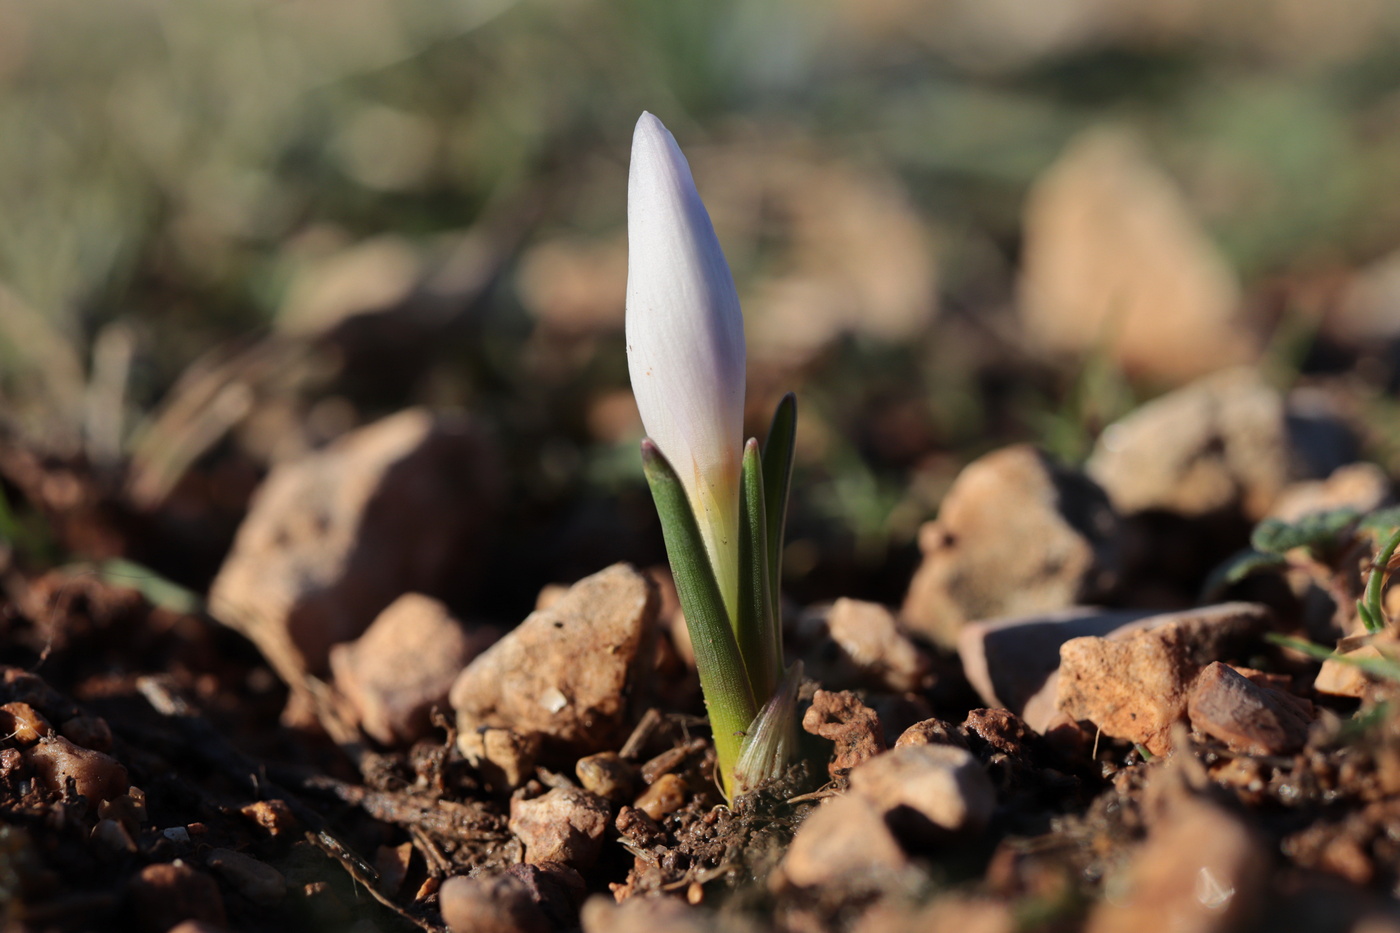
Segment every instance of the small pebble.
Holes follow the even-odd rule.
[[[125,792],[129,786],[126,769],[114,759],[103,753],[79,747],[61,736],[47,736],[25,752],[26,759],[44,786],[51,792],[63,794],[70,777],[74,782],[77,792],[88,800],[90,806],[96,807],[98,801],[111,799]]]
[[[192,920],[204,922],[221,929],[227,922],[222,898],[217,883],[208,875],[194,869],[180,859],[170,863],[159,863],[145,866],[131,882],[130,895],[133,908],[142,928],[153,933],[163,933],[182,921]]]
[[[576,774],[583,788],[615,803],[621,803],[630,796],[635,782],[635,768],[620,758],[616,752],[606,751],[578,759],[576,766]]]
[[[609,808],[602,798],[582,790],[562,788],[556,788],[541,796],[530,800],[516,799],[511,800],[509,827],[525,845],[525,862],[537,864],[549,861],[563,862],[581,868],[588,868],[596,861],[601,849],[603,836],[611,820]]]
[[[461,733],[458,738],[458,747],[471,765],[478,770],[490,785],[499,790],[510,790],[520,787],[533,775],[541,746],[541,738],[537,733],[522,734],[507,728],[485,727],[468,732]]]
[[[551,926],[542,908],[532,899],[525,883],[509,873],[494,876],[452,877],[442,883],[439,893],[439,907],[444,922],[451,933],[549,933]]]
[[[274,905],[285,896],[287,887],[284,876],[273,867],[248,855],[230,849],[216,848],[206,856],[206,865],[221,875],[229,884],[252,902],[265,906]]]
[[[995,789],[981,765],[968,750],[948,745],[923,745],[898,748],[874,757],[854,769],[850,774],[851,794],[862,796],[886,816],[895,808],[908,808],[912,818],[899,820],[901,833],[922,841],[935,841],[949,833],[974,834],[986,826],[996,805]]]
[[[263,829],[271,836],[275,837],[292,830],[296,827],[297,822],[286,802],[279,799],[270,799],[255,802],[241,807],[240,812]]]
[[[129,833],[120,822],[110,819],[102,819],[97,822],[91,834],[93,840],[115,851],[136,852],[137,848],[136,844]]]
[[[644,812],[654,820],[659,821],[667,815],[678,810],[684,806],[689,792],[685,779],[671,772],[660,776],[635,802],[635,807]]]
[[[53,730],[45,718],[26,702],[9,702],[0,707],[0,734],[12,738],[22,745],[31,745],[42,737],[51,735]]]
[[[113,739],[110,727],[105,720],[99,717],[83,715],[68,719],[60,727],[60,733],[78,746],[106,753],[112,751]]]

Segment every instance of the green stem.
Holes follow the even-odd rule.
[[[667,554],[694,651],[697,669],[712,728],[720,787],[727,799],[732,792],[733,770],[738,761],[745,736],[758,708],[720,590],[686,493],[674,469],[653,442],[646,438],[641,445],[644,471],[660,518]]]
[[[1385,625],[1387,620],[1382,603],[1382,594],[1388,574],[1387,568],[1391,559],[1400,545],[1400,527],[1387,540],[1373,562],[1371,572],[1368,578],[1363,600],[1358,601],[1358,613],[1367,631],[1373,633],[1380,631]]]

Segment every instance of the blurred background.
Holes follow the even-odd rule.
[[[0,0],[0,474],[60,511],[86,503],[48,546],[91,558],[126,556],[202,593],[267,469],[408,405],[466,412],[490,429],[508,469],[475,611],[517,619],[544,582],[574,579],[619,558],[659,563],[660,538],[641,476],[621,332],[626,271],[625,182],[632,125],[643,108],[661,116],[688,154],[738,282],[749,330],[750,433],[761,434],[778,396],[795,389],[803,414],[785,582],[800,602],[846,594],[898,603],[917,559],[916,535],[963,463],[1001,444],[1028,439],[1077,464],[1106,425],[1144,400],[1222,367],[1256,363],[1279,389],[1315,384],[1343,400],[1369,457],[1400,472],[1396,339],[1400,324],[1400,4],[1384,0],[1059,0],[515,0]],[[0,509],[10,537],[24,534],[22,517]]]

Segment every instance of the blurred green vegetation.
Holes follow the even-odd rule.
[[[1036,438],[1069,460],[1083,457],[1100,427],[1163,385],[1122,371],[1111,356],[1048,357],[1025,347],[1014,314],[1027,192],[1079,132],[1101,125],[1129,128],[1176,185],[1244,286],[1245,311],[1262,347],[1317,282],[1359,268],[1400,245],[1400,11],[1384,0],[1335,4],[1104,2],[780,0],[482,0],[0,0],[0,394],[10,426],[55,450],[79,450],[103,432],[124,456],[150,425],[191,363],[222,347],[285,329],[292,304],[323,261],[385,234],[421,262],[418,294],[433,258],[475,232],[497,251],[480,288],[445,292],[461,319],[418,342],[338,359],[345,367],[303,403],[343,396],[351,405],[306,444],[413,401],[474,409],[495,423],[514,459],[523,530],[641,489],[620,336],[627,146],[639,111],[658,112],[690,155],[735,270],[749,319],[755,413],[796,387],[804,405],[794,522],[795,572],[815,573],[825,560],[878,568],[909,541],[963,461],[1008,439]],[[375,381],[393,353],[414,354],[407,378]],[[1310,351],[1281,339],[1291,374]],[[260,467],[273,457],[268,446],[243,453]],[[1381,373],[1373,404],[1389,404]]]

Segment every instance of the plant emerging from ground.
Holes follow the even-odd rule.
[[[736,287],[684,156],[659,118],[644,112],[634,133],[628,192],[629,262],[626,317],[627,352],[632,386],[648,437],[642,443],[643,466],[660,518],[669,560],[691,639],[713,731],[720,788],[728,800],[781,773],[796,743],[795,696],[800,670],[796,665],[784,673],[778,584],[796,424],[796,403],[791,393],[779,403],[765,444],[743,439],[746,348]]]

